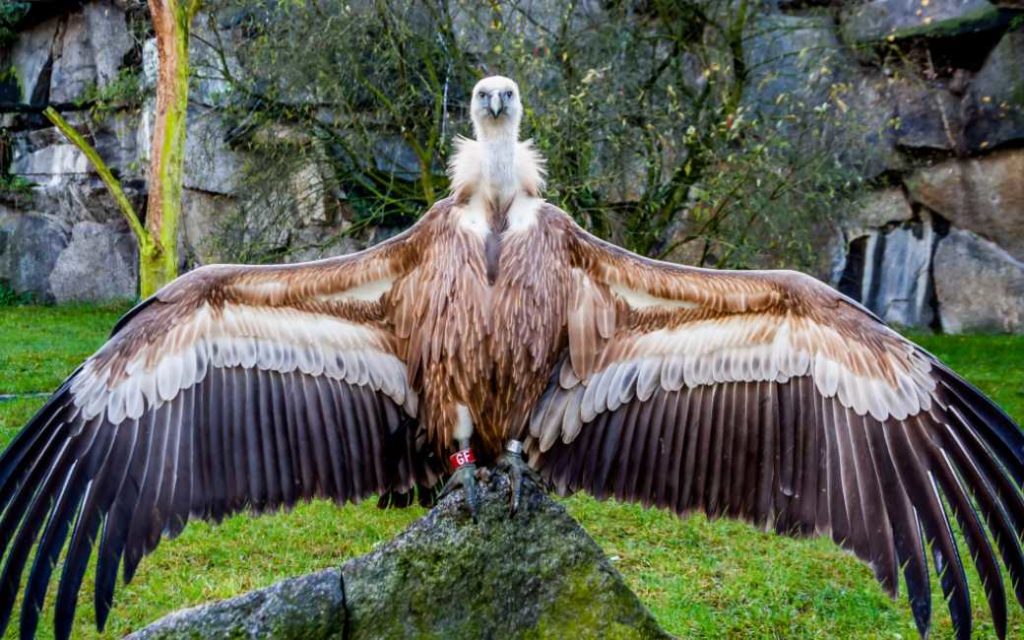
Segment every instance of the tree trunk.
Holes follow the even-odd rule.
[[[152,137],[146,220],[146,227],[155,244],[151,251],[140,250],[140,295],[145,298],[178,275],[177,239],[181,210],[188,87],[190,73],[188,44],[190,24],[200,4],[200,0],[148,0],[156,37],[159,67],[154,128]]]

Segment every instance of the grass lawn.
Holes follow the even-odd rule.
[[[695,517],[682,521],[667,513],[577,496],[566,501],[567,507],[612,558],[627,581],[668,631],[682,637],[805,638],[917,638],[909,609],[902,597],[894,602],[883,593],[867,567],[826,540],[795,540],[758,532],[740,523]],[[105,637],[119,637],[177,609],[265,586],[282,578],[335,565],[366,552],[397,533],[424,512],[417,508],[381,512],[371,501],[342,509],[320,502],[304,505],[290,513],[256,519],[240,515],[217,527],[193,522],[177,540],[165,542],[142,563],[133,584],[118,589]],[[0,307],[0,394],[49,392],[103,341],[123,308],[69,307]],[[1024,337],[916,335],[912,336],[991,396],[1019,421],[1024,421]],[[0,401],[0,444],[5,444],[43,402],[42,396]],[[97,637],[93,624],[91,574],[82,589],[75,637]],[[991,622],[977,578],[970,570],[977,636],[992,637]],[[932,638],[951,637],[949,616],[935,580]],[[1011,600],[1010,637],[1024,637],[1024,614]],[[50,636],[53,591],[42,619],[40,637]],[[6,637],[16,637],[17,612],[13,624]]]

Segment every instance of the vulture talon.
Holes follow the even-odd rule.
[[[519,509],[522,497],[524,477],[529,477],[535,482],[540,482],[537,473],[522,459],[522,444],[517,440],[511,440],[507,446],[505,453],[498,462],[499,466],[509,472],[511,487],[511,502],[510,515],[514,516]]]
[[[479,498],[476,476],[476,464],[468,463],[457,468],[446,483],[439,496],[438,501],[442,500],[457,489],[461,488],[464,493],[464,501],[469,510],[474,522],[478,520]]]

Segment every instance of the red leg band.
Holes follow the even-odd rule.
[[[465,448],[449,456],[449,461],[452,468],[454,470],[466,465],[476,463],[476,458],[471,448]]]

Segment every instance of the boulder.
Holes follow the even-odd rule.
[[[111,2],[100,0],[85,4],[81,10],[67,14],[53,51],[53,63],[50,81],[50,102],[65,103],[79,99],[92,87],[103,89],[116,78],[125,56],[133,46],[124,11]]]
[[[11,251],[8,257],[9,263],[7,269],[11,288],[18,294],[30,294],[43,301],[53,301],[53,296],[49,286],[49,278],[61,253],[67,245],[69,235],[65,229],[48,218],[34,215],[19,215],[9,237],[10,246],[15,247],[17,251]]]
[[[668,638],[592,540],[562,507],[527,480],[521,511],[509,516],[509,478],[496,472],[484,478],[481,485],[481,504],[478,521],[474,522],[466,510],[461,492],[455,492],[396,538],[367,555],[328,570],[293,579],[236,598],[175,613],[132,635],[133,640],[158,640],[213,638],[346,638],[352,640],[383,638]]]
[[[896,115],[886,78],[863,73],[838,38],[831,17],[827,15],[802,15],[760,14],[749,21],[749,40],[744,48],[749,76],[743,98],[745,103],[759,113],[775,116],[804,113],[804,118],[796,126],[827,132],[822,136],[807,136],[803,130],[792,131],[792,140],[810,140],[832,151],[851,168],[867,178],[873,178],[886,170],[900,167],[891,122]],[[829,108],[820,112],[814,108],[828,104]]]
[[[778,113],[789,112],[794,101],[801,101],[811,105],[818,105],[828,100],[832,84],[839,81],[849,66],[849,59],[837,37],[832,20],[828,15],[804,15],[758,14],[750,21],[748,41],[744,48],[746,66],[750,74],[747,90],[743,99],[761,112]],[[781,94],[787,94],[788,100],[784,102],[777,100]]]
[[[990,53],[982,68],[975,77],[963,101],[963,110],[966,123],[964,135],[967,146],[972,150],[986,150],[1009,142],[1024,140],[1024,28],[1006,34]]]
[[[1024,264],[996,245],[968,231],[953,229],[939,243],[934,256],[934,277],[939,316],[943,331],[949,333],[976,332],[1024,332]]]
[[[184,174],[184,187],[219,194],[232,194],[236,192],[244,161],[242,154],[231,149],[227,140],[227,129],[219,113],[211,109],[199,108],[190,108],[188,114],[188,129],[185,147]]]
[[[236,199],[230,196],[199,191],[184,188],[182,200],[182,222],[180,231],[184,252],[190,263],[200,265],[228,261],[232,259],[224,253],[226,229],[233,220],[241,212]]]
[[[893,91],[895,99],[898,122],[895,132],[897,145],[904,148],[921,149],[953,150],[961,147],[960,139],[962,126],[960,116],[961,109],[960,100],[943,88],[933,87],[920,80],[903,79],[894,84]]]
[[[915,214],[903,190],[899,187],[889,187],[864,192],[852,203],[849,211],[844,217],[842,224],[848,238],[853,238],[865,235],[874,230],[892,223],[899,223],[911,220]]]
[[[48,278],[50,290],[56,303],[105,301],[131,299],[135,297],[138,268],[136,241],[125,224],[113,225],[84,221],[73,226],[69,244],[59,255]]]
[[[19,33],[11,52],[11,63],[20,88],[20,102],[36,105],[45,104],[49,98],[49,79],[48,75],[53,43],[61,18],[51,18]]]
[[[947,37],[992,29],[1002,25],[1004,21],[997,8],[985,0],[931,0],[927,4],[917,0],[870,0],[862,2],[850,3],[841,13],[841,31],[845,39],[856,45],[881,43],[888,40],[918,37]]]
[[[1024,259],[1024,166],[1024,150],[1016,149],[999,152],[979,158],[946,161],[916,171],[904,181],[913,200],[922,204],[951,221],[955,226],[968,230],[997,243],[1017,259]]]
[[[903,326],[929,326],[932,322],[930,266],[936,235],[930,216],[923,211],[919,219],[892,224],[882,229],[872,229],[850,241],[838,288],[844,293],[859,301],[888,323]]]

